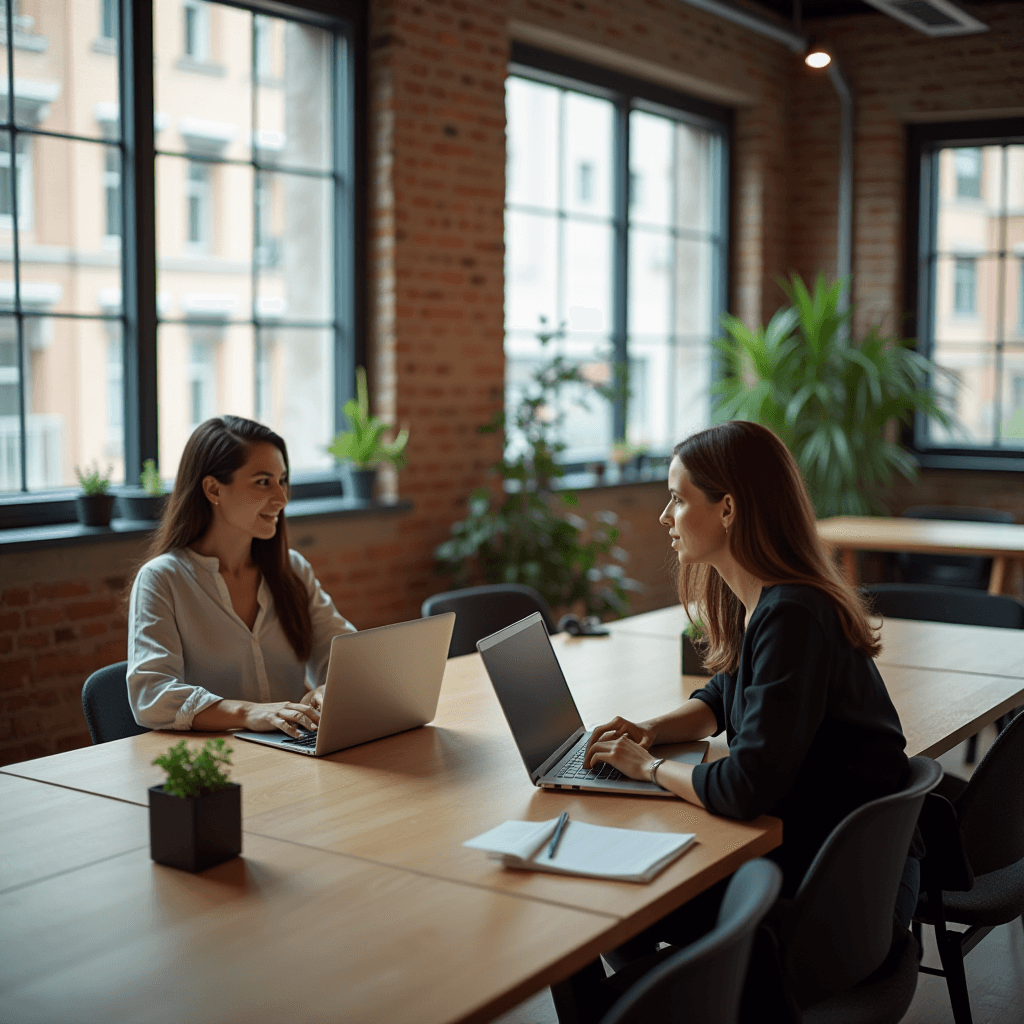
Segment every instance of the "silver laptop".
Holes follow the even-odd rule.
[[[320,756],[424,725],[435,716],[456,614],[449,612],[429,617],[336,636],[332,641],[319,728],[294,739],[282,732],[271,733],[240,731],[233,734],[240,738],[311,756]]]
[[[675,795],[652,782],[633,780],[603,762],[588,770],[583,769],[583,759],[590,733],[586,730],[564,677],[540,613],[535,613],[476,643],[532,782],[538,787],[670,797]],[[709,745],[705,742],[659,745],[651,750],[654,756],[689,764],[701,763]]]

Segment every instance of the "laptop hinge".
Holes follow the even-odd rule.
[[[537,770],[532,774],[531,779],[535,784],[563,758],[568,751],[572,749],[579,740],[587,731],[583,728],[578,728],[573,735],[558,748],[549,758],[545,760]]]

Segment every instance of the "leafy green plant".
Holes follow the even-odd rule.
[[[98,464],[94,462],[91,467],[86,467],[84,471],[78,467],[75,467],[75,473],[82,491],[84,495],[89,496],[105,495],[108,491],[110,484],[111,469],[109,466],[105,473],[100,471]]]
[[[724,420],[745,418],[771,428],[787,444],[801,468],[818,515],[885,513],[881,498],[897,473],[911,480],[917,473],[916,461],[890,434],[893,424],[909,424],[917,412],[927,415],[946,427],[953,421],[940,406],[930,382],[934,374],[948,373],[910,347],[913,343],[882,336],[875,327],[860,341],[850,340],[848,327],[853,310],[839,310],[843,281],[828,283],[821,274],[810,293],[801,278],[794,273],[789,281],[779,281],[791,304],[777,311],[766,327],[751,332],[737,317],[726,314],[721,318],[728,337],[715,342],[726,363],[727,376],[713,388],[720,398],[715,417]]]
[[[231,764],[229,757],[233,748],[226,747],[223,739],[209,739],[200,750],[190,752],[184,739],[163,754],[154,759],[152,764],[165,770],[168,776],[163,788],[166,793],[183,798],[193,797],[225,789],[231,782],[219,766]]]
[[[154,459],[148,459],[144,461],[140,479],[140,483],[146,494],[155,497],[162,495],[166,492]]]
[[[345,402],[344,411],[351,425],[351,430],[338,432],[325,450],[339,461],[348,461],[361,468],[371,468],[385,461],[389,462],[398,470],[406,464],[405,448],[408,440],[408,430],[401,430],[393,441],[387,443],[382,437],[391,427],[381,419],[370,414],[366,373],[365,368],[359,367],[357,371],[357,398]]]
[[[703,623],[699,618],[687,622],[683,629],[683,634],[693,643],[697,643],[702,642],[705,638],[705,628]]]
[[[451,537],[434,550],[441,571],[452,576],[457,587],[482,579],[486,583],[522,583],[536,588],[552,608],[565,608],[581,602],[587,614],[621,613],[638,584],[624,576],[626,553],[617,543],[620,533],[613,512],[597,512],[589,519],[576,514],[578,495],[553,486],[565,473],[558,459],[566,447],[560,436],[565,414],[563,390],[577,384],[575,402],[582,405],[591,396],[610,400],[625,387],[624,371],[618,368],[611,384],[594,383],[580,368],[556,352],[535,370],[514,408],[503,459],[493,467],[504,488],[497,503],[489,489],[479,488],[469,496],[469,516],[451,527]],[[478,429],[479,433],[498,433],[509,426],[504,410]],[[560,330],[546,330],[544,319],[538,337],[544,349]]]

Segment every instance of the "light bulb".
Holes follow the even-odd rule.
[[[805,62],[808,66],[816,69],[820,69],[828,66],[831,62],[831,57],[828,53],[821,50],[816,50],[809,53],[805,56]]]

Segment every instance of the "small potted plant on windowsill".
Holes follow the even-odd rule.
[[[712,674],[706,669],[703,663],[703,656],[706,643],[703,623],[699,620],[689,622],[681,634],[682,648],[682,660],[681,667],[683,675],[708,677]]]
[[[397,469],[403,468],[407,461],[404,452],[408,439],[408,430],[401,430],[392,442],[387,442],[382,438],[391,427],[381,419],[370,414],[366,374],[364,367],[358,367],[357,372],[357,398],[346,402],[344,410],[352,429],[337,433],[326,450],[340,463],[347,468],[351,497],[366,500],[372,499],[377,468],[383,462],[389,462]]]
[[[109,526],[114,504],[114,497],[108,493],[111,471],[109,467],[105,473],[100,471],[95,461],[92,466],[84,471],[76,466],[75,471],[82,492],[76,496],[75,501],[77,518],[82,525],[104,527]]]
[[[154,460],[148,459],[144,461],[140,479],[141,486],[121,489],[117,496],[122,518],[139,521],[156,521],[161,518],[167,499],[167,495]]]
[[[209,739],[199,751],[189,752],[184,739],[151,762],[167,771],[166,783],[149,788],[151,856],[155,862],[193,872],[198,872],[237,856],[242,847],[240,786],[229,781],[221,766],[230,764],[229,756],[232,750],[223,739]]]

